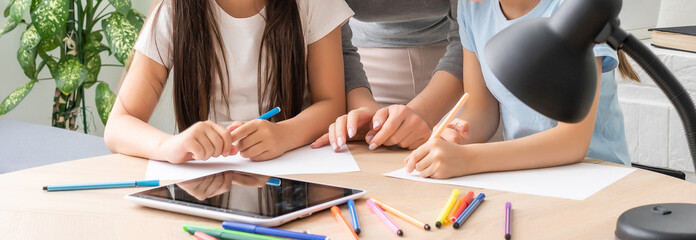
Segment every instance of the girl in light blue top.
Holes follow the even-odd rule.
[[[519,21],[531,18],[550,17],[563,2],[560,0],[461,0],[458,7],[460,37],[463,48],[464,90],[472,95],[462,113],[443,135],[443,139],[432,139],[416,150],[405,160],[408,171],[418,170],[423,177],[446,178],[484,172],[537,168],[576,163],[588,157],[630,166],[623,124],[623,116],[618,104],[614,71],[619,66],[620,72],[637,81],[635,73],[627,64],[622,52],[618,54],[604,44],[594,46],[594,53],[596,57],[598,89],[590,112],[584,120],[574,124],[557,122],[542,115],[524,104],[503,86],[486,64],[484,48],[489,39],[507,27]],[[502,117],[505,141],[486,143],[494,133]],[[555,63],[549,62],[547,67],[553,68]]]

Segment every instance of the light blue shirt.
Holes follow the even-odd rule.
[[[485,60],[484,48],[489,39],[507,27],[519,21],[526,19],[544,17],[550,17],[561,4],[562,0],[542,0],[534,9],[524,16],[513,20],[508,20],[503,14],[498,0],[488,0],[480,2],[476,2],[469,0],[461,0],[458,5],[459,27],[461,41],[463,48],[475,53],[480,63],[484,79],[487,87],[494,97],[499,101],[505,140],[522,138],[555,127],[557,122],[542,115],[529,107],[518,99],[501,84],[491,71]],[[602,77],[599,102],[593,135],[587,156],[593,158],[625,165],[630,165],[630,158],[628,154],[623,122],[623,115],[619,106],[616,92],[617,88],[614,76],[614,70],[618,65],[617,53],[604,44],[594,47],[594,55],[602,58]],[[547,66],[552,68],[554,63],[549,62]]]

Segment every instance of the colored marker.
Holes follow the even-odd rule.
[[[451,194],[446,204],[441,211],[441,212],[435,224],[437,228],[440,228],[445,222],[447,217],[452,209],[459,194],[459,190],[458,189],[454,189]]]
[[[340,209],[336,206],[332,206],[331,209],[331,211],[335,218],[343,227],[343,228],[349,232],[350,232],[350,235],[354,237],[352,238],[358,240],[359,238],[357,235],[351,228],[341,213]]]
[[[450,222],[455,222],[456,220],[468,206],[473,200],[473,196],[474,192],[470,191],[462,198],[461,199],[461,204],[456,208],[455,209],[450,216]]]
[[[266,120],[272,117],[280,112],[282,110],[278,107],[276,107],[265,113],[257,118],[258,119]]]
[[[395,234],[399,236],[403,236],[403,231],[387,216],[386,215],[382,209],[378,206],[370,199],[369,198],[366,202],[366,203],[371,210],[377,215],[379,219],[389,227]]]
[[[385,211],[389,212],[398,217],[418,227],[420,227],[426,230],[430,230],[431,228],[429,225],[422,222],[413,217],[412,217],[381,201],[375,198],[369,198],[382,209]]]
[[[183,229],[189,233],[194,234],[198,231],[205,233],[211,236],[219,239],[228,240],[284,240],[280,238],[256,234],[237,231],[221,229],[189,224],[184,224]]]
[[[347,203],[351,216],[352,220],[353,228],[356,234],[358,235],[360,234],[360,230],[359,223],[357,217],[357,212],[356,212],[354,200],[350,199]]]
[[[144,180],[142,181],[133,181],[113,182],[91,183],[75,184],[57,185],[53,185],[43,186],[43,190],[50,191],[48,192],[55,191],[83,190],[96,189],[119,188],[132,187],[144,187],[159,186],[159,180]]]
[[[275,236],[284,238],[288,238],[304,240],[327,240],[329,237],[323,236],[310,234],[290,231],[285,230],[254,225],[250,224],[225,221],[221,224],[224,229],[237,231],[251,233],[266,235]]]
[[[462,225],[464,221],[468,219],[471,215],[477,208],[485,198],[485,194],[481,193],[476,197],[476,198],[456,220],[453,224],[453,228],[458,229]]]
[[[442,124],[438,125],[431,136],[430,139],[434,139],[439,138],[442,133],[448,126],[453,119],[469,98],[469,94],[468,93],[464,93],[464,94],[453,108],[448,114]]]
[[[511,212],[511,204],[510,202],[506,202],[505,209],[505,238],[506,240],[510,240],[511,238],[510,230]]]
[[[211,236],[205,233],[200,231],[196,231],[194,234],[195,239],[198,240],[218,240],[218,239]]]
[[[454,222],[450,220],[452,216],[456,210],[463,202],[464,198],[459,195],[458,195],[453,206],[451,210],[445,218],[445,221],[441,224],[443,225],[447,225]],[[455,219],[456,221],[456,218]]]

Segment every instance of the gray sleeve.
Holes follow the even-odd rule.
[[[457,16],[457,10],[458,0],[450,0],[451,3],[450,12],[448,15],[448,19],[450,23],[450,31],[447,38],[449,42],[446,51],[445,55],[441,58],[435,70],[435,71],[442,70],[450,73],[456,77],[461,81],[463,77],[463,57],[462,46],[460,42],[460,38],[458,29]]]
[[[367,77],[360,60],[360,56],[357,51],[357,47],[352,44],[352,31],[350,27],[350,20],[343,25],[341,30],[342,36],[342,47],[344,64],[345,84],[345,92],[347,93],[352,90],[360,87],[364,87],[371,91]]]

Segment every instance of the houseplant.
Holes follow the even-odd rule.
[[[122,65],[126,62],[145,18],[142,14],[131,8],[131,0],[10,0],[2,15],[9,20],[0,30],[0,36],[17,28],[24,28],[17,54],[17,59],[29,82],[10,93],[0,104],[0,117],[17,106],[27,95],[37,83],[47,80],[53,80],[56,85],[53,107],[52,126],[73,130],[77,129],[77,118],[81,111],[84,127],[87,133],[87,124],[85,104],[85,89],[96,87],[95,100],[98,113],[103,124],[105,124],[116,97],[107,83],[99,80],[99,73],[102,66],[115,66],[113,65],[102,65],[100,53],[105,52],[114,56]],[[39,78],[39,73],[47,69],[50,74],[50,78]]]

